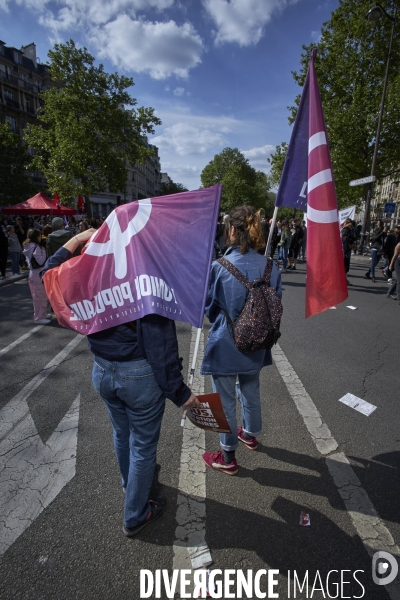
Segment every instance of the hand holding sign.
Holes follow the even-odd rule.
[[[221,433],[232,433],[231,429],[227,421],[222,405],[219,393],[214,393],[212,394],[201,395],[197,398],[201,403],[197,409],[197,407],[188,409],[187,414],[190,421],[199,428]]]

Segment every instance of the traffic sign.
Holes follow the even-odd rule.
[[[370,176],[362,178],[355,180],[353,180],[349,182],[349,186],[357,186],[362,185],[373,182],[377,179],[376,178],[375,176]]]
[[[396,208],[396,203],[392,202],[386,202],[384,206],[384,213],[394,213]]]

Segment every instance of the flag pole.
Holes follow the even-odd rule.
[[[202,328],[197,328],[197,332],[193,356],[192,363],[189,376],[188,387],[191,388],[194,379],[195,369],[201,336]],[[182,414],[181,421],[181,426],[184,427],[186,418],[187,411],[186,408]]]
[[[266,246],[265,252],[265,256],[269,256],[269,250],[271,243],[273,232],[275,226],[277,215],[279,208],[280,207],[275,206],[273,215],[272,220],[269,231],[268,240]]]

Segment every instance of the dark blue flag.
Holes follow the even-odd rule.
[[[292,133],[290,142],[287,153],[280,183],[275,203],[275,206],[287,206],[306,211],[307,207],[308,156],[309,124],[309,72],[306,79]]]

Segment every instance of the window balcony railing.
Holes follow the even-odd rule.
[[[0,71],[1,74],[3,79],[4,80],[10,83],[18,86],[18,82],[19,82],[18,78],[3,71]]]
[[[7,106],[14,108],[19,109],[20,107],[19,103],[11,99],[6,96],[5,98],[5,102]]]

